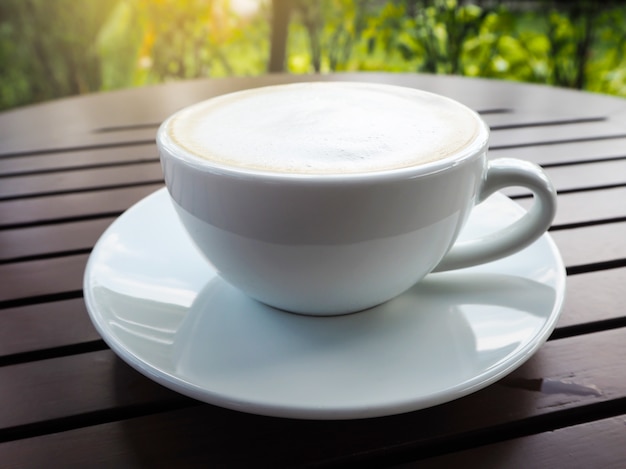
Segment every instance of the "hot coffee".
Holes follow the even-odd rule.
[[[418,165],[456,155],[479,135],[479,121],[473,112],[461,104],[444,97],[413,89],[391,86],[334,82],[330,83],[303,83],[249,90],[220,97],[191,107],[178,114],[170,121],[168,131],[173,141],[183,149],[216,164],[270,172],[305,174],[337,174],[385,171]]]
[[[263,303],[292,312],[319,315],[337,315],[366,309],[395,297],[433,271],[456,269],[489,262],[521,250],[542,235],[550,225],[556,209],[555,191],[542,169],[530,163],[513,159],[487,160],[489,129],[476,113],[448,98],[413,89],[362,83],[308,83],[268,87],[217,97],[175,113],[162,124],[157,136],[165,180],[178,216],[196,246],[226,281]],[[506,186],[524,186],[533,192],[537,200],[527,215],[499,231],[460,243],[454,243],[475,205]]]

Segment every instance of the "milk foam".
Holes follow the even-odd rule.
[[[477,118],[470,110],[451,100],[412,89],[392,86],[354,83],[305,83],[270,87],[230,94],[209,100],[181,111],[171,119],[168,132],[173,141],[189,152],[218,164],[273,172],[310,174],[359,173],[394,169],[431,162],[455,154],[477,138],[479,125]]]

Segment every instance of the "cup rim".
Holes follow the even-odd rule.
[[[342,82],[337,83],[348,84],[373,85],[385,87],[407,88],[449,100],[466,109],[475,119],[478,125],[476,134],[470,142],[460,149],[444,158],[428,162],[387,169],[357,172],[335,173],[303,173],[274,171],[248,167],[230,165],[204,158],[195,154],[176,143],[168,133],[170,122],[180,114],[191,107],[202,105],[206,101],[237,93],[241,93],[268,88],[288,86],[292,83],[246,89],[212,97],[182,109],[166,118],[159,127],[156,136],[156,142],[161,159],[166,158],[176,161],[199,172],[232,177],[239,179],[261,179],[271,182],[279,182],[283,183],[294,182],[330,183],[337,182],[345,183],[361,181],[414,178],[444,171],[457,166],[469,160],[479,157],[486,152],[490,137],[490,128],[478,113],[464,104],[446,96],[417,88],[372,82]],[[303,82],[297,82],[293,84],[303,84]]]

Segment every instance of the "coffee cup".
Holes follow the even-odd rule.
[[[223,279],[258,301],[286,311],[312,315],[334,315],[351,313],[379,305],[404,292],[432,272],[464,268],[493,261],[519,251],[540,237],[549,228],[556,210],[556,193],[540,166],[514,159],[487,160],[489,129],[477,113],[452,99],[416,89],[371,83],[321,82],[280,85],[241,91],[213,98],[177,112],[162,124],[156,136],[166,184],[177,213],[190,238]],[[509,186],[526,186],[536,199],[527,214],[510,225],[485,237],[454,244],[473,208],[494,192]]]

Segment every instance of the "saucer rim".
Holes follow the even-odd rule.
[[[167,189],[163,187],[148,195],[137,202],[113,221],[96,242],[85,267],[83,282],[84,299],[89,316],[94,326],[105,342],[123,361],[150,379],[176,392],[206,403],[233,410],[264,416],[312,420],[347,420],[390,416],[424,409],[459,399],[491,385],[521,366],[545,343],[556,326],[564,304],[566,285],[566,271],[562,257],[552,237],[546,232],[534,243],[544,242],[552,256],[548,263],[552,265],[556,275],[554,283],[555,295],[551,310],[543,324],[521,349],[491,366],[492,370],[486,369],[445,389],[417,398],[392,401],[372,407],[357,404],[353,406],[340,405],[321,408],[314,406],[292,406],[241,399],[203,387],[181,376],[169,372],[139,356],[125,346],[123,341],[111,333],[98,309],[91,285],[91,279],[96,256],[100,244],[111,230],[139,210],[153,198],[161,196]],[[527,212],[507,196],[499,192],[490,196],[514,205],[522,213]],[[445,275],[449,273],[435,273],[430,275]]]

